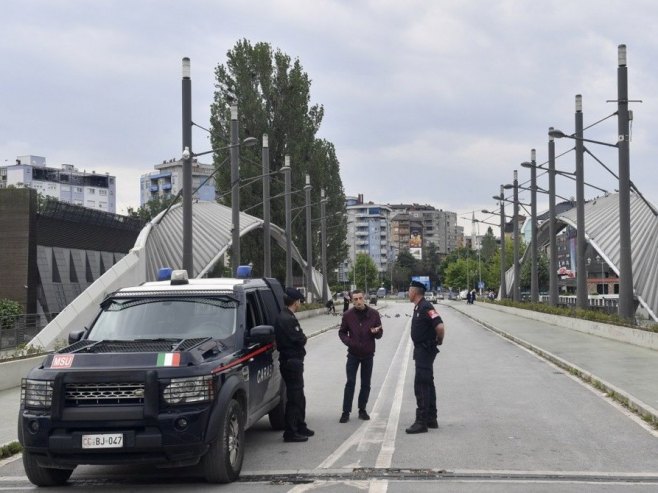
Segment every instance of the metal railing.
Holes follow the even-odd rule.
[[[13,349],[26,344],[52,320],[56,314],[26,314],[13,317],[9,317],[5,316],[0,319],[0,350]]]

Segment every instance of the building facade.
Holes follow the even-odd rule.
[[[0,188],[5,188],[11,186],[19,188],[25,187],[34,189],[43,196],[53,198],[60,201],[105,212],[116,213],[116,178],[108,173],[101,174],[94,171],[89,172],[85,170],[81,171],[71,164],[62,164],[60,168],[53,168],[46,166],[46,158],[41,156],[27,155],[18,157],[15,165],[5,166],[0,174]]]
[[[183,161],[173,159],[154,166],[156,170],[140,176],[140,205],[144,205],[151,200],[158,199],[168,199],[173,197],[183,188]],[[204,201],[215,201],[215,183],[211,176],[215,170],[212,165],[199,163],[196,159],[193,159],[192,168],[192,186],[194,199]]]
[[[340,282],[346,282],[349,277],[349,271],[353,268],[357,253],[364,253],[370,256],[382,276],[388,272],[391,264],[395,259],[390,248],[390,224],[391,208],[385,205],[370,203],[363,203],[363,195],[356,197],[346,197],[348,258],[339,268],[338,275]]]
[[[459,247],[461,243],[460,239],[463,235],[463,228],[457,225],[457,213],[436,209],[429,205],[407,204],[395,204],[389,206],[394,213],[391,219],[391,245],[396,259],[400,251],[406,249],[420,261],[423,257],[423,252],[433,244],[439,254],[445,256]]]

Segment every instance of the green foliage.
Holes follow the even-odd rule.
[[[418,271],[419,267],[419,261],[406,249],[402,249],[399,254],[393,267],[392,274],[393,287],[394,286],[399,290],[407,290],[412,275]]]
[[[143,220],[145,223],[150,221],[171,204],[176,201],[177,197],[166,199],[158,197],[148,201],[147,203],[141,206],[136,211],[132,208],[128,208],[127,212],[130,217],[137,218]]]
[[[491,227],[489,227],[486,233],[482,239],[481,246],[481,260],[487,265],[494,257],[497,253],[499,256],[499,248]]]
[[[379,272],[376,265],[369,255],[362,253],[358,253],[356,257],[354,268],[349,273],[349,277],[350,283],[356,285],[357,289],[360,289],[367,293],[372,290],[376,290],[379,286]]]
[[[14,455],[18,453],[22,452],[22,447],[19,442],[14,441],[4,445],[0,447],[0,459],[4,459]]]
[[[548,266],[549,261],[544,251],[538,253],[537,265],[538,281],[538,287],[539,291],[547,291],[550,280],[550,276]],[[521,281],[520,286],[522,290],[531,290],[531,268],[532,264],[530,255],[529,253],[521,264],[520,277]]]
[[[23,308],[21,304],[13,300],[4,298],[0,300],[0,329],[7,329],[13,327],[14,324],[17,318],[18,317],[23,314]]]
[[[285,226],[284,185],[283,177],[277,173],[284,164],[286,155],[290,155],[292,188],[291,200],[293,211],[303,206],[305,201],[303,190],[306,174],[310,175],[312,218],[320,218],[320,191],[324,188],[327,199],[326,210],[327,238],[327,268],[330,273],[347,257],[345,199],[336,152],[333,143],[316,137],[324,114],[324,107],[310,104],[310,77],[305,73],[299,60],[295,59],[263,42],[252,44],[247,40],[240,40],[227,54],[227,62],[215,68],[216,89],[211,110],[211,143],[214,150],[214,165],[218,168],[217,183],[221,204],[230,205],[231,183],[228,145],[230,141],[230,104],[238,104],[240,140],[252,136],[260,141],[264,133],[268,135],[271,177],[271,197],[271,221],[281,227]],[[241,175],[240,209],[262,218],[262,164],[260,146],[240,148]],[[244,237],[241,243],[241,263],[254,262],[254,276],[262,272],[262,234],[258,232]],[[302,252],[306,252],[306,226],[302,212],[292,222],[292,241]],[[285,253],[282,249],[272,248],[273,275],[281,279],[285,277]],[[320,235],[312,234],[312,252],[320,252]],[[320,255],[315,254],[313,260],[316,269],[321,265]],[[314,233],[319,230],[320,221],[316,220],[311,224]]]

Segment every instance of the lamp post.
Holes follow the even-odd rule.
[[[285,283],[287,287],[292,287],[292,245],[291,236],[292,232],[291,227],[291,173],[290,156],[285,154],[284,165],[281,170],[284,175],[284,192],[285,214],[286,247],[286,274]]]
[[[518,220],[519,210],[518,187],[518,175],[517,170],[514,170],[513,189],[513,199],[514,203],[513,210],[514,252],[514,274],[513,295],[513,299],[516,303],[520,301],[520,276],[519,253],[519,231]]]
[[[233,275],[236,275],[237,269],[241,262],[240,227],[240,209],[239,172],[239,156],[238,141],[239,137],[238,118],[238,109],[237,104],[232,104],[230,108],[231,119],[230,132],[230,139],[231,147],[230,151],[231,173],[231,197],[232,219],[232,245],[231,262]]]
[[[185,269],[190,277],[194,277],[192,247],[193,243],[192,232],[192,128],[191,105],[191,78],[190,59],[186,57],[182,59],[182,145],[184,152],[183,167],[183,257],[183,269]]]
[[[531,170],[531,301],[536,304],[539,300],[538,285],[538,273],[537,264],[538,260],[537,229],[537,195],[536,172],[536,150],[532,148],[531,153],[530,172]]]
[[[582,140],[583,134],[583,126],[582,95],[576,95],[575,100],[576,111],[575,112],[575,131],[574,135],[577,139],[575,148],[576,196],[577,233],[576,252],[576,275],[577,287],[576,292],[577,296],[576,301],[576,307],[583,309],[588,309],[588,297],[585,259],[586,247],[584,202],[585,204],[584,191],[584,145]]]
[[[549,247],[550,251],[549,268],[549,301],[552,306],[557,306],[558,302],[558,277],[556,227],[556,204],[555,191],[556,187],[555,180],[555,143],[553,137],[549,137],[548,148],[549,182]],[[554,129],[550,126],[549,133]]]
[[[304,188],[305,194],[306,229],[306,288],[306,298],[307,302],[311,302],[313,298],[312,293],[312,245],[311,216],[311,192],[312,188],[310,184],[310,175],[306,174],[306,183]]]
[[[629,122],[630,118],[628,106],[628,82],[626,45],[618,45],[618,68],[617,72],[618,84],[617,110],[618,120],[618,141],[617,145],[619,152],[619,210],[620,232],[619,236],[620,252],[619,281],[620,285],[619,300],[619,316],[628,320],[633,319],[634,313],[633,278],[632,266],[631,237],[630,194],[630,145]]]
[[[327,247],[326,224],[326,207],[327,199],[325,195],[325,190],[323,187],[321,190],[321,242],[322,272],[324,279],[322,286],[322,300],[323,304],[327,304],[328,298],[327,285],[328,281],[327,262]]]
[[[269,150],[268,135],[263,133],[262,140],[262,166],[263,182],[262,186],[263,192],[263,255],[264,253],[263,273],[264,277],[272,277],[271,266],[271,244],[270,221],[270,171]]]
[[[500,293],[501,298],[507,298],[506,279],[506,260],[505,235],[504,233],[506,220],[504,206],[505,199],[504,194],[504,185],[501,184],[500,189],[500,196],[493,196],[494,200],[498,200],[500,203],[500,235],[501,239],[500,254]]]

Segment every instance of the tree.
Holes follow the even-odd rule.
[[[434,243],[430,243],[428,247],[424,249],[424,255],[421,264],[424,275],[428,275],[432,286],[436,286],[441,285],[441,278],[440,274],[441,262],[440,255],[437,247]]]
[[[418,260],[410,253],[408,249],[402,249],[399,253],[393,268],[392,276],[394,285],[397,286],[397,290],[405,289],[408,287],[411,277],[418,269]]]
[[[174,198],[164,199],[160,197],[157,197],[150,200],[145,204],[141,206],[136,210],[132,208],[128,208],[127,213],[131,217],[143,220],[145,223],[150,221],[169,206],[175,199]]]
[[[345,196],[340,175],[340,168],[333,143],[316,137],[322,121],[324,109],[320,104],[310,105],[310,80],[298,59],[293,60],[286,54],[262,42],[253,45],[246,39],[238,42],[227,54],[227,64],[217,66],[215,71],[216,89],[211,110],[211,141],[214,152],[214,164],[218,169],[216,181],[220,202],[230,206],[230,179],[229,150],[224,149],[230,140],[230,104],[238,104],[240,139],[252,136],[260,140],[263,134],[268,134],[271,177],[271,190],[272,200],[271,221],[283,228],[285,222],[283,201],[284,183],[279,171],[287,154],[291,157],[292,209],[301,208],[305,201],[303,190],[306,174],[310,175],[313,228],[320,230],[320,190],[324,188],[327,199],[327,268],[330,273],[347,257],[345,202]],[[240,209],[262,218],[262,174],[260,148],[240,148],[241,170]],[[262,267],[262,235],[252,234],[243,238],[241,245],[242,262],[253,262],[255,275]],[[303,213],[292,222],[292,241],[302,252],[306,252],[306,227]],[[273,248],[272,266],[276,277],[285,278],[285,251]],[[321,238],[316,234],[312,234],[312,252],[319,252]],[[313,260],[316,268],[320,266],[321,259],[316,253]]]
[[[357,289],[363,290],[366,295],[369,290],[377,289],[379,286],[379,272],[376,265],[369,255],[362,253],[357,253],[354,268],[350,271],[349,276],[350,283],[356,285]]]
[[[490,261],[498,250],[498,245],[496,239],[494,235],[491,227],[488,227],[487,231],[482,239],[481,248],[481,259],[486,263],[490,262]]]

